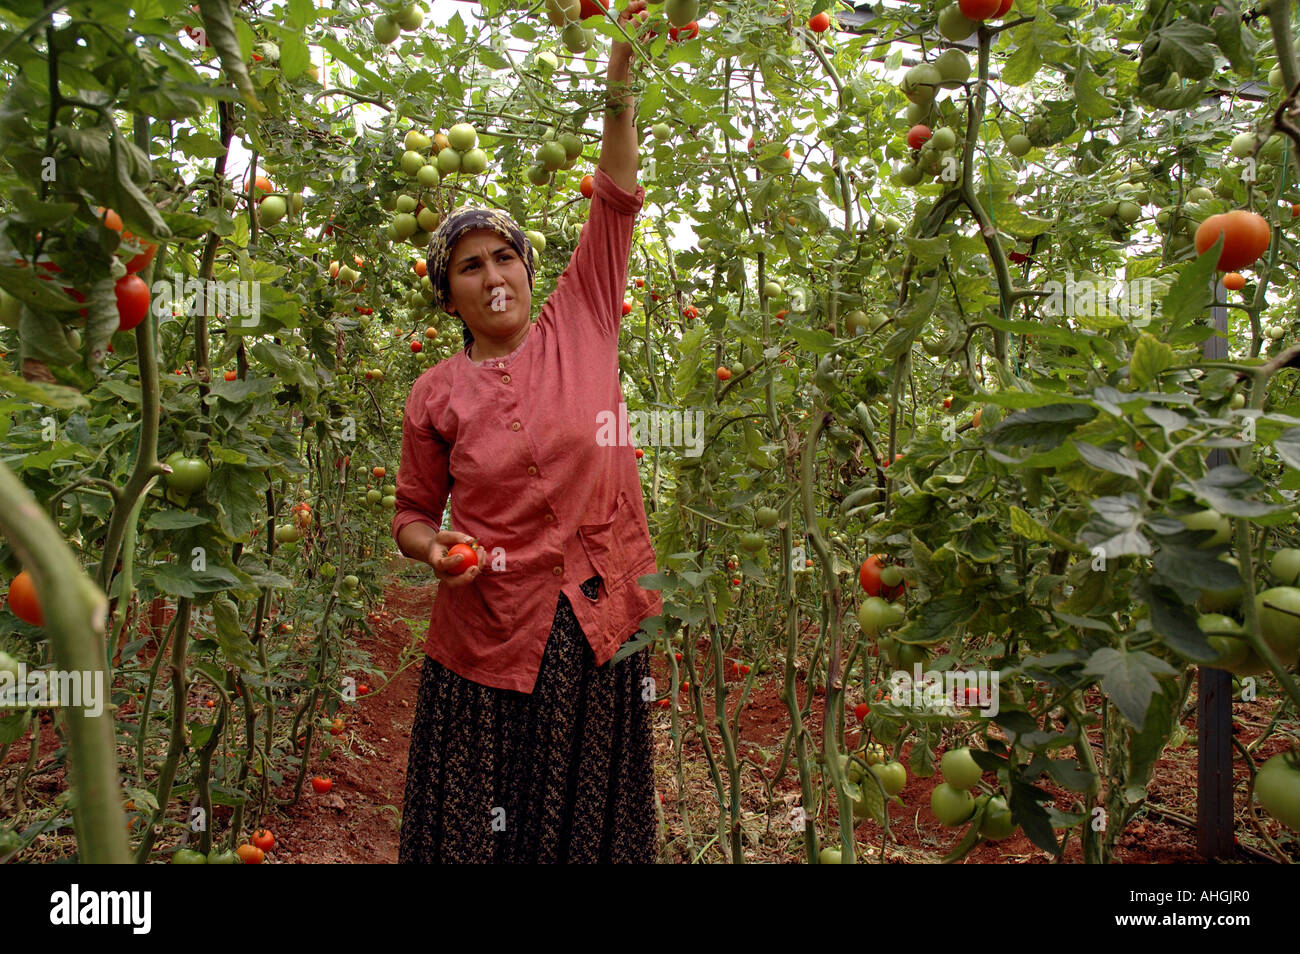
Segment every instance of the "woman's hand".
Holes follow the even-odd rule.
[[[447,530],[439,530],[430,545],[425,560],[433,567],[435,575],[441,584],[453,587],[466,585],[474,580],[481,571],[481,567],[477,562],[466,571],[457,573],[452,572],[468,558],[460,554],[448,557],[447,552],[450,547],[458,543],[464,543],[473,547],[476,542],[474,538],[459,532]]]
[[[637,36],[641,28],[648,16],[647,5],[648,0],[631,0],[627,7],[620,12],[617,23],[631,36]],[[627,53],[631,52],[626,41],[616,40],[614,46],[621,44],[628,48]]]

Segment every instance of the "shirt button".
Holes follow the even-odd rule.
[[[560,565],[553,568],[553,573],[558,576],[563,573],[563,569]]]
[[[511,425],[511,430],[518,431],[521,427],[520,422],[514,421]]]
[[[504,374],[501,380],[505,384],[509,384],[511,380],[510,374]]]
[[[529,475],[537,475],[537,468],[534,466],[529,466],[528,471],[527,471]]]
[[[547,513],[544,518],[547,523],[553,522],[555,518],[551,513]]]

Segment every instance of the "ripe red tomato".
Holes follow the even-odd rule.
[[[644,451],[640,448],[636,448],[635,453],[635,457],[640,460],[644,455]]]
[[[115,293],[119,317],[118,331],[127,331],[133,329],[143,321],[148,312],[150,304],[149,288],[138,275],[128,274],[115,282]]]
[[[332,722],[329,730],[331,735],[338,736],[342,735],[345,730],[345,721],[340,717],[335,717]]]
[[[1008,260],[1015,264],[1024,264],[1028,259],[1028,254],[1026,253],[1016,251],[1008,252]]]
[[[1271,239],[1271,228],[1266,219],[1253,211],[1237,209],[1229,212],[1212,215],[1203,221],[1195,233],[1194,244],[1198,254],[1202,254],[1217,242],[1220,235],[1224,235],[1224,242],[1217,265],[1219,271],[1234,271],[1251,265],[1268,249]]]
[[[865,703],[859,703],[855,706],[854,711],[855,716],[860,722],[863,721],[869,712],[869,704]]]
[[[721,366],[716,369],[716,376],[719,381],[724,381],[729,380],[732,376],[730,369],[724,366]]]
[[[826,12],[822,12],[811,18],[808,22],[808,26],[810,30],[816,33],[825,32],[830,26],[830,15]]]
[[[607,7],[605,3],[600,0],[581,0],[580,9],[580,18],[585,19],[591,16],[603,15],[606,11]]]
[[[244,844],[239,846],[236,852],[241,861],[245,864],[261,864],[264,860],[266,852],[252,844]]]
[[[906,138],[909,147],[913,149],[920,149],[930,138],[932,134],[930,127],[923,124],[916,124],[908,132]]]
[[[357,695],[362,696],[368,695],[370,689],[368,685],[364,684],[359,684],[356,689]]]
[[[626,316],[630,314],[633,308],[632,301],[625,299],[622,306],[622,315]]]
[[[236,371],[232,370],[227,370],[224,374],[224,379],[227,381],[233,381],[237,380],[238,375]]]
[[[272,850],[275,844],[275,839],[273,834],[270,830],[264,829],[256,829],[252,837],[252,844],[264,852]]]
[[[412,341],[410,344],[410,351],[413,353],[418,353],[422,351],[422,343],[418,341]]]
[[[23,570],[16,575],[10,585],[7,598],[8,607],[15,616],[31,625],[44,626],[43,612],[37,594],[33,579],[27,571]]]
[[[386,468],[382,466],[377,466],[372,469],[372,473],[375,478],[383,478],[386,474]]]
[[[274,191],[273,185],[268,178],[262,175],[258,175],[252,184],[260,193],[269,193]],[[248,182],[246,184],[246,193],[251,192]]]
[[[672,41],[693,39],[698,36],[699,28],[697,21],[692,21],[681,27],[669,26],[669,36]]]
[[[332,781],[328,778],[314,776],[311,783],[314,791],[318,794],[324,794],[329,792],[332,787]]]
[[[582,178],[580,185],[581,194],[586,198],[591,199],[594,194],[594,175],[588,174]]]
[[[902,593],[906,584],[900,583],[893,586],[886,586],[881,579],[881,574],[885,564],[879,555],[872,555],[860,566],[859,577],[860,584],[868,596],[878,596],[890,601],[896,600]]]
[[[645,284],[644,278],[637,278],[635,282],[637,288],[643,288]]]
[[[1243,288],[1246,282],[1245,277],[1238,272],[1233,271],[1225,274],[1222,279],[1225,288],[1229,290],[1239,290]]]
[[[452,575],[459,575],[478,563],[478,555],[469,545],[462,543],[457,543],[447,550],[447,557],[464,556],[458,567],[445,571]]]
[[[129,232],[122,232],[123,247],[129,251],[131,246],[137,246],[141,248],[126,264],[127,273],[136,273],[147,267],[153,260],[157,251],[157,245],[137,239]]]
[[[958,5],[963,15],[974,21],[983,21],[996,16],[1003,0],[959,0]]]

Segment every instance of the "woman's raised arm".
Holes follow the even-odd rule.
[[[635,121],[635,103],[630,87],[630,64],[634,55],[630,45],[623,41],[616,41],[611,45],[607,78],[608,104],[604,120],[603,140],[598,165],[618,185],[627,192],[635,192],[638,166],[638,139]],[[632,0],[619,16],[619,21],[629,34],[635,34],[645,16],[646,0]]]

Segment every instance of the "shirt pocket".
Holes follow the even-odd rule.
[[[625,493],[620,492],[613,514],[606,521],[578,526],[578,532],[583,548],[599,576],[603,579],[607,593],[623,585],[635,569],[631,562],[627,546],[622,537],[629,527],[634,527],[630,505]]]
[[[504,641],[514,635],[515,615],[510,588],[500,574],[485,569],[472,582],[458,587],[446,587],[447,599],[454,618],[470,619],[480,624],[485,635],[494,636]]]

